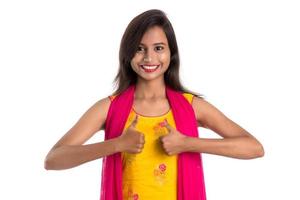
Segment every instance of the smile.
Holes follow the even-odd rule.
[[[156,69],[161,65],[140,65],[140,66],[144,71],[150,73],[148,72],[152,72],[156,71]]]

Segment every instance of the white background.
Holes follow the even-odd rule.
[[[206,99],[231,119],[253,134],[265,147],[265,156],[259,159],[243,160],[207,154],[203,154],[207,196],[209,200],[233,200],[300,199],[299,188],[299,126],[299,73],[296,69],[300,67],[300,7],[297,1],[268,1],[264,0],[244,1],[200,1],[192,3],[186,1],[178,3],[171,1],[111,1],[107,4],[99,1],[68,1],[64,0],[42,1],[20,1],[9,0],[0,2],[0,122],[1,144],[0,199],[19,199],[54,200],[78,199],[93,200],[99,199],[101,174],[101,158],[68,170],[48,171],[44,169],[43,161],[50,148],[73,126],[84,112],[98,100],[111,94],[113,90],[112,82],[118,68],[118,54],[120,41],[125,28],[133,17],[149,9],[156,8],[165,11],[175,30],[181,57],[181,79],[184,85],[191,90],[205,95]],[[199,128],[200,136],[210,138],[219,137],[215,133],[207,129]],[[102,142],[104,132],[100,131],[86,143]]]

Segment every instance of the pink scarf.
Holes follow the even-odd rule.
[[[206,196],[204,179],[201,153],[189,152],[185,152],[178,154],[178,167],[177,200],[206,200]],[[135,85],[131,85],[123,92],[115,97],[111,104],[107,115],[105,131],[105,140],[118,137],[122,132],[133,104],[134,97]],[[101,191],[100,200],[122,200],[122,168],[121,153],[119,152],[103,158],[102,172]],[[166,86],[166,95],[171,107],[177,130],[183,134],[192,137],[198,137],[198,133],[197,124],[194,111],[191,105],[180,92],[178,92]]]

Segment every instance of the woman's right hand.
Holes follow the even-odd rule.
[[[138,122],[138,116],[137,114],[135,118],[133,121],[128,127],[118,138],[118,151],[120,152],[135,153],[133,154],[139,153],[141,152],[144,146],[145,142],[144,135],[143,133],[136,130],[136,125]]]

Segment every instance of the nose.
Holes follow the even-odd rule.
[[[154,52],[150,50],[146,50],[148,51],[144,54],[144,61],[147,62],[151,62],[154,55]]]
[[[144,58],[144,62],[151,62],[151,58],[149,56],[145,56]]]

